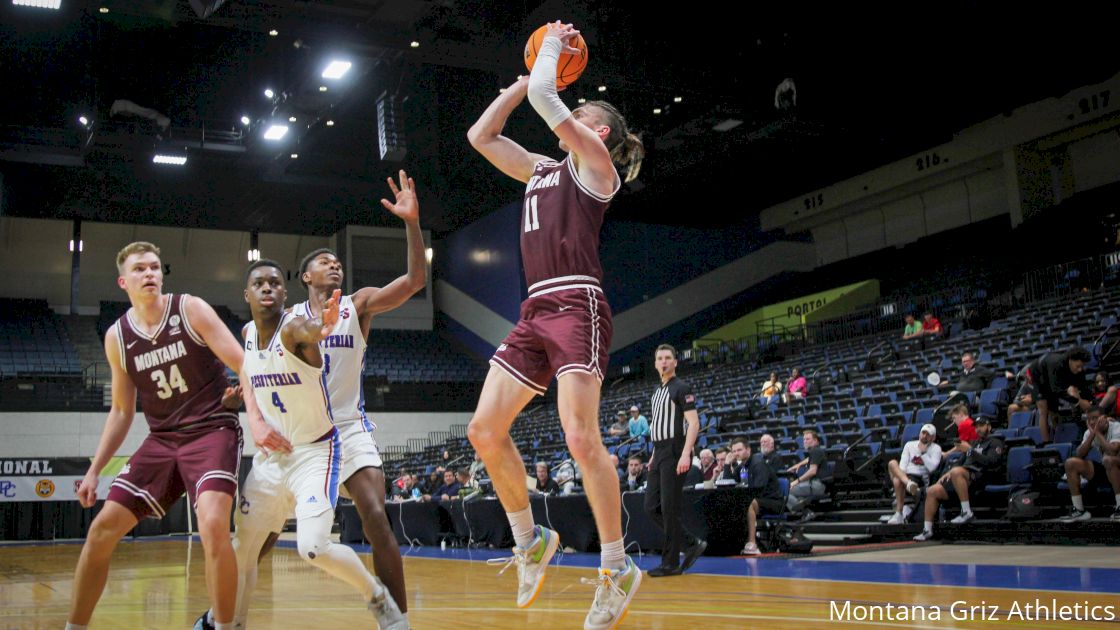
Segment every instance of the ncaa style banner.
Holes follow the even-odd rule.
[[[90,465],[90,460],[83,458],[55,458],[53,459],[0,459],[0,502],[67,501],[76,501],[78,489]],[[119,468],[111,465],[102,471],[97,494],[99,499],[107,498],[116,470],[108,476],[104,476],[110,469]]]

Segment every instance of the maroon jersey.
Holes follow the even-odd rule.
[[[153,336],[148,336],[133,321],[131,309],[115,323],[122,365],[138,390],[141,409],[153,433],[222,426],[238,427],[237,414],[221,405],[221,399],[228,384],[224,365],[206,345],[201,336],[191,328],[182,303],[190,296],[170,294],[159,326]]]
[[[599,258],[600,231],[605,212],[614,193],[604,196],[591,191],[579,180],[570,155],[560,162],[546,159],[536,164],[533,175],[527,183],[521,221],[520,247],[530,296],[546,288],[590,282],[597,286],[601,284],[602,270]]]

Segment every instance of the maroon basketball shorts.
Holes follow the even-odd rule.
[[[242,434],[239,426],[222,426],[214,428],[185,432],[165,432],[151,433],[133,455],[112,484],[108,499],[126,507],[139,519],[146,517],[161,518],[185,491],[194,506],[200,493],[213,490],[236,497],[239,467],[242,450]]]
[[[544,395],[553,376],[560,377],[569,372],[589,373],[602,381],[608,365],[608,354],[613,328],[610,309],[602,292],[597,287],[585,286],[578,288],[566,288],[533,294],[521,304],[520,320],[497,349],[489,362],[504,371],[518,382],[538,394]]]

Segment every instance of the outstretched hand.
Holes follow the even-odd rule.
[[[399,172],[400,186],[391,178],[386,179],[395,197],[395,203],[391,203],[386,199],[381,199],[382,206],[406,222],[419,220],[419,208],[415,190],[415,184],[413,179],[408,176],[402,168]]]
[[[557,37],[561,42],[563,46],[563,53],[574,54],[580,53],[580,50],[572,45],[580,33],[571,23],[565,24],[558,20],[555,22],[549,23],[544,37]]]
[[[338,321],[340,312],[339,305],[341,293],[341,289],[335,289],[330,298],[324,305],[321,315],[322,326],[320,330],[320,338],[325,339],[330,335]]]

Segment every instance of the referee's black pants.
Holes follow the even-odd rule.
[[[680,565],[680,555],[683,543],[694,544],[697,539],[693,534],[685,530],[681,522],[681,509],[683,498],[683,484],[685,475],[678,475],[676,471],[677,464],[683,452],[684,439],[654,443],[655,451],[649,474],[644,501],[645,508],[650,517],[666,533],[666,541],[663,552],[662,561],[663,566],[675,567]]]

